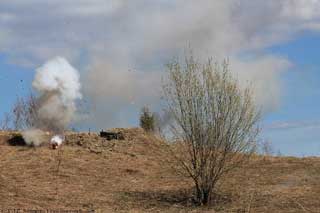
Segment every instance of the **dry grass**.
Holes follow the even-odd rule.
[[[58,150],[52,150],[45,146],[35,148],[9,145],[5,142],[17,133],[0,132],[0,209],[19,208],[45,209],[49,208],[78,209],[99,209],[103,212],[287,212],[320,212],[320,158],[314,158],[266,157],[268,158],[255,157],[246,165],[229,174],[219,186],[213,208],[195,207],[190,196],[191,189],[189,180],[175,173],[172,167],[174,163],[170,161],[170,154],[165,150],[166,145],[155,137],[146,134],[140,129],[122,129],[126,139],[122,141],[107,141],[94,134],[89,135],[85,133],[79,134],[67,133],[67,143]]]

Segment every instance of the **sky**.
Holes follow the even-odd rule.
[[[79,129],[97,129],[117,127],[137,126],[139,112],[142,106],[147,105],[154,111],[161,111],[161,79],[165,70],[165,66],[173,57],[182,58],[187,47],[192,47],[194,54],[201,60],[211,57],[218,61],[228,58],[232,72],[239,78],[240,84],[245,86],[250,81],[254,86],[254,99],[263,112],[261,139],[270,141],[275,152],[285,155],[304,156],[320,155],[320,69],[320,63],[317,55],[320,45],[320,0],[223,0],[202,0],[197,2],[190,0],[178,0],[174,1],[162,0],[149,1],[143,0],[132,1],[126,0],[53,0],[49,1],[37,0],[1,0],[0,5],[0,119],[9,111],[17,97],[24,97],[32,91],[32,82],[36,69],[52,58],[58,56],[66,58],[80,73],[83,97],[79,108],[78,117],[72,125]]]

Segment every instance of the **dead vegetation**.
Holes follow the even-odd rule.
[[[175,173],[174,164],[164,142],[140,129],[117,129],[123,132],[126,140],[113,140],[109,141],[94,134],[70,132],[66,134],[66,143],[58,150],[52,150],[45,146],[35,148],[24,146],[11,146],[6,142],[18,132],[0,132],[0,209],[18,208],[49,209],[99,209],[103,212],[298,212],[320,212],[320,181],[320,158],[264,157],[254,156],[249,163],[230,173],[218,186],[214,200],[213,207],[200,207],[196,206],[190,193],[193,189],[188,178]]]

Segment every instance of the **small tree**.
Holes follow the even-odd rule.
[[[12,111],[12,118],[13,128],[16,130],[21,130],[29,128],[34,126],[37,120],[37,101],[34,95],[32,94],[25,98],[17,98],[17,100],[14,105]]]
[[[250,156],[255,151],[255,140],[259,131],[257,125],[259,115],[252,101],[252,97],[249,89],[240,89],[239,84],[231,75],[226,62],[220,64],[214,63],[210,60],[205,64],[201,64],[195,61],[192,56],[186,59],[185,67],[179,64],[176,60],[168,65],[168,77],[163,87],[164,93],[164,98],[167,104],[167,110],[174,119],[171,129],[176,139],[174,154],[183,169],[193,180],[195,187],[196,200],[199,204],[206,205],[212,197],[216,184],[224,174],[237,166]]]
[[[144,129],[145,131],[150,132],[154,132],[155,130],[155,117],[150,111],[148,108],[149,107],[143,107],[141,111],[140,120],[140,127]]]
[[[9,113],[5,113],[2,120],[0,122],[0,129],[3,130],[10,130],[11,118]]]
[[[263,140],[261,143],[261,150],[263,155],[267,156],[271,156],[275,154],[274,147],[273,147],[271,142],[268,140]]]

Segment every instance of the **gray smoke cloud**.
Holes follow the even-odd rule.
[[[83,70],[87,70],[82,74],[83,93],[91,108],[86,116],[88,124],[103,128],[113,126],[124,126],[134,123],[142,106],[149,105],[157,111],[160,101],[160,85],[165,63],[173,57],[182,57],[184,49],[190,45],[194,50],[195,55],[202,59],[212,56],[219,60],[228,57],[232,69],[245,86],[248,81],[254,84],[256,102],[267,112],[276,109],[281,103],[281,98],[284,91],[280,77],[293,64],[287,58],[264,51],[269,47],[289,41],[299,36],[300,31],[320,31],[320,2],[315,0],[215,0],[202,0],[196,2],[192,0],[161,1],[97,0],[59,0],[47,2],[39,0],[31,0],[22,3],[18,0],[2,0],[0,11],[0,50],[8,55],[11,62],[30,67],[55,55],[63,55]]]
[[[29,129],[22,132],[23,137],[27,145],[32,146],[39,146],[44,142],[45,138],[45,132],[39,129]]]
[[[79,79],[79,74],[77,70],[71,66],[67,60],[61,57],[56,57],[46,62],[46,63],[42,66],[37,69],[32,85],[39,95],[36,100],[36,111],[34,119],[34,125],[31,130],[26,130],[23,135],[27,143],[33,143],[33,145],[39,145],[41,140],[41,131],[49,131],[57,134],[62,133],[65,128],[71,123],[74,118],[76,110],[76,100],[82,98],[80,91],[81,86]]]
[[[98,127],[107,128],[117,126],[127,126],[130,121],[130,118],[137,117],[143,104],[153,104],[153,107],[157,106],[160,99],[159,93],[160,95],[161,74],[158,72],[145,72],[120,66],[115,66],[111,63],[101,62],[103,63],[95,64],[89,68],[88,73],[84,76],[85,82],[84,86],[85,96],[89,98],[91,105],[89,109],[90,113],[88,116],[89,120],[92,120],[95,126]]]
[[[76,100],[82,98],[80,91],[81,86],[79,79],[79,74],[77,70],[71,66],[67,60],[61,57],[57,57],[50,60],[36,70],[36,74],[32,84],[35,90],[39,93],[40,97],[38,99],[37,119],[38,123],[36,125],[46,130],[57,132],[64,130],[70,123],[74,117],[76,110]]]

